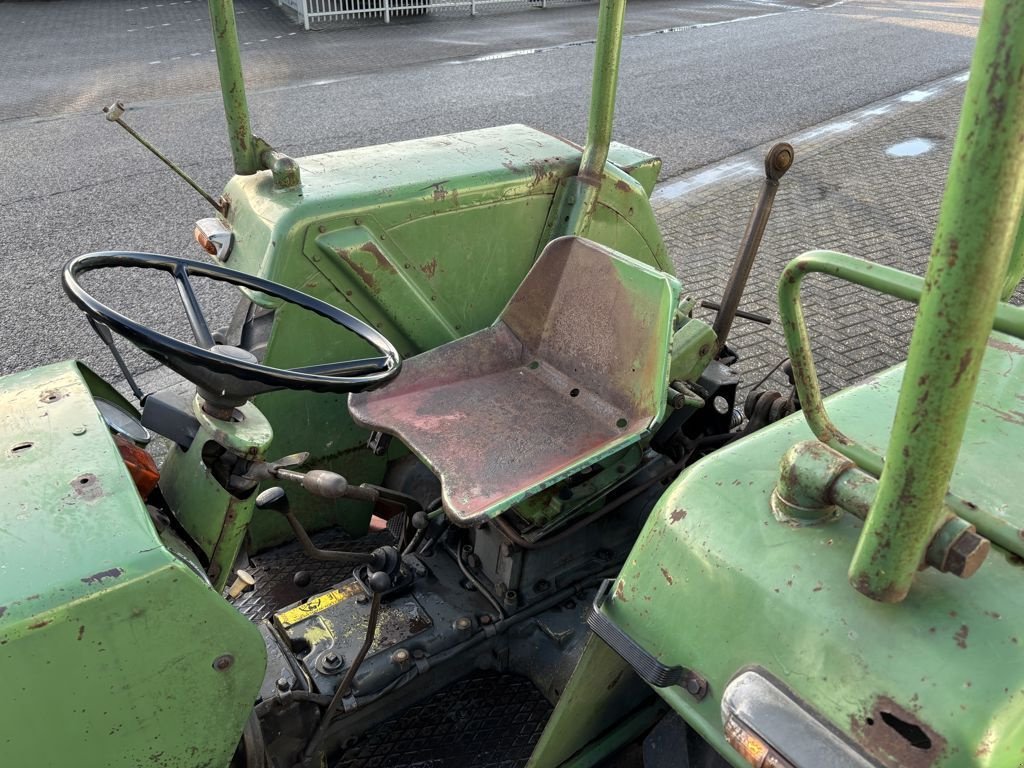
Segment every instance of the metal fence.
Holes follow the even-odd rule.
[[[389,23],[396,18],[431,15],[476,15],[488,12],[582,4],[597,0],[275,0],[278,6],[289,9],[295,14],[306,30],[310,29],[311,24],[323,22],[347,22],[372,21]]]

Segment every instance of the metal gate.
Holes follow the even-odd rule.
[[[312,22],[338,22],[368,20],[382,20],[386,24],[396,17],[405,17],[430,15],[449,15],[467,13],[474,16],[481,12],[533,8],[545,8],[555,5],[566,5],[590,2],[595,0],[275,0],[278,6],[290,8],[308,31]]]

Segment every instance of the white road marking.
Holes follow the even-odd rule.
[[[918,88],[894,96],[831,121],[805,129],[786,139],[793,145],[799,158],[801,146],[836,137],[854,130],[868,127],[882,117],[942,95],[951,88],[963,83],[969,78],[969,72],[963,72],[940,80],[926,88]],[[678,200],[695,191],[725,180],[763,174],[763,166],[758,160],[759,149],[746,152],[712,166],[691,172],[677,179],[657,186],[651,197],[652,203]],[[888,148],[886,153],[896,156],[912,156],[929,151],[933,145],[928,140],[914,139]]]
[[[787,10],[752,15],[710,22],[701,22],[623,35],[623,39],[640,38],[653,35],[667,34],[774,17],[788,13],[811,12],[835,7],[848,1],[846,0],[836,0],[830,4],[811,8],[784,6]],[[548,46],[498,52],[470,58],[448,61],[444,64],[454,65],[493,61],[573,47],[595,44],[595,39],[589,39]],[[778,3],[763,3],[769,5],[775,5]]]

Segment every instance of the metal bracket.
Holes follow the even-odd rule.
[[[640,677],[651,686],[662,688],[680,685],[699,702],[707,693],[708,685],[706,679],[691,670],[681,666],[668,667],[660,662],[628,636],[608,617],[601,610],[615,580],[610,578],[603,581],[593,601],[592,608],[587,617],[587,623],[591,630],[623,658]]]

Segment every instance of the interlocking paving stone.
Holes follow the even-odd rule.
[[[777,310],[776,283],[786,263],[806,250],[818,248],[840,251],[917,274],[924,272],[939,211],[965,87],[959,83],[934,99],[818,148],[795,147],[796,163],[782,180],[773,211],[741,307],[774,318],[769,328],[737,318],[729,342],[742,356],[737,366],[746,387],[755,383],[787,354]],[[916,310],[914,306],[826,276],[815,275],[804,281],[802,297],[822,388],[827,394],[904,359]],[[670,253],[686,290],[698,298],[719,299],[761,182],[748,176],[704,187],[678,199],[656,200],[655,210]],[[891,157],[884,150],[914,137],[935,142],[931,151],[912,157]],[[773,375],[770,386],[785,387],[784,375]],[[712,322],[715,313],[698,308],[696,315]],[[1019,289],[1012,301],[1019,304],[1024,296]]]

